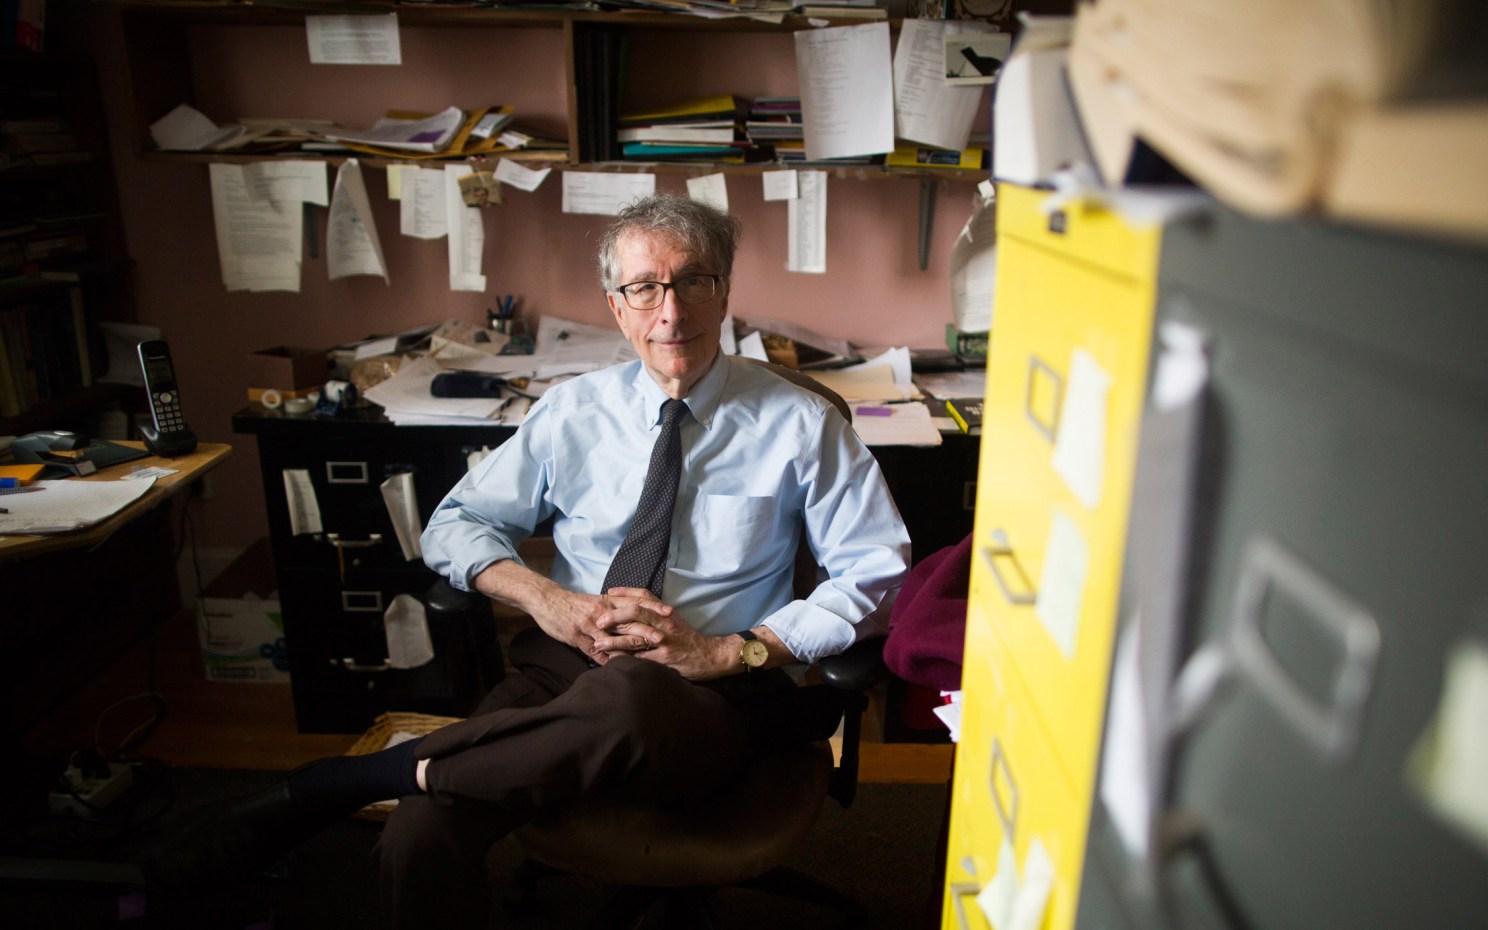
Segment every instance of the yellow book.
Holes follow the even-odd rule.
[[[733,114],[739,109],[736,100],[732,95],[716,95],[708,97],[691,99],[652,111],[622,113],[619,118],[622,123],[657,122],[696,119],[723,113]]]
[[[30,484],[47,466],[43,464],[16,464],[0,466],[0,479],[13,478],[22,486]]]

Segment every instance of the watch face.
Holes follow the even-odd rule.
[[[768,657],[768,649],[764,643],[758,640],[746,640],[743,644],[742,659],[744,664],[751,668],[763,667]]]

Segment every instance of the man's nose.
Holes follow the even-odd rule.
[[[663,320],[681,320],[686,318],[688,311],[686,306],[678,297],[676,287],[670,287],[665,289],[660,310]]]

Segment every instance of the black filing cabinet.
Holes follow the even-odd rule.
[[[257,436],[298,727],[305,732],[361,732],[383,711],[398,710],[463,716],[503,673],[490,604],[479,597],[460,598],[418,559],[406,559],[381,488],[391,476],[409,474],[421,529],[441,499],[466,470],[469,453],[501,444],[514,430],[502,426],[394,428],[374,407],[334,416],[295,416],[251,406],[234,416],[234,431]],[[391,668],[383,616],[398,595],[410,595],[424,603],[435,659],[415,669]],[[312,500],[319,526],[310,518]]]

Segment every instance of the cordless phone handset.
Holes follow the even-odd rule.
[[[140,425],[141,435],[148,449],[155,454],[166,458],[188,454],[196,448],[197,440],[194,433],[186,423],[180,401],[179,390],[167,343],[162,340],[148,340],[138,343],[138,354],[145,382],[150,413],[150,423]]]

